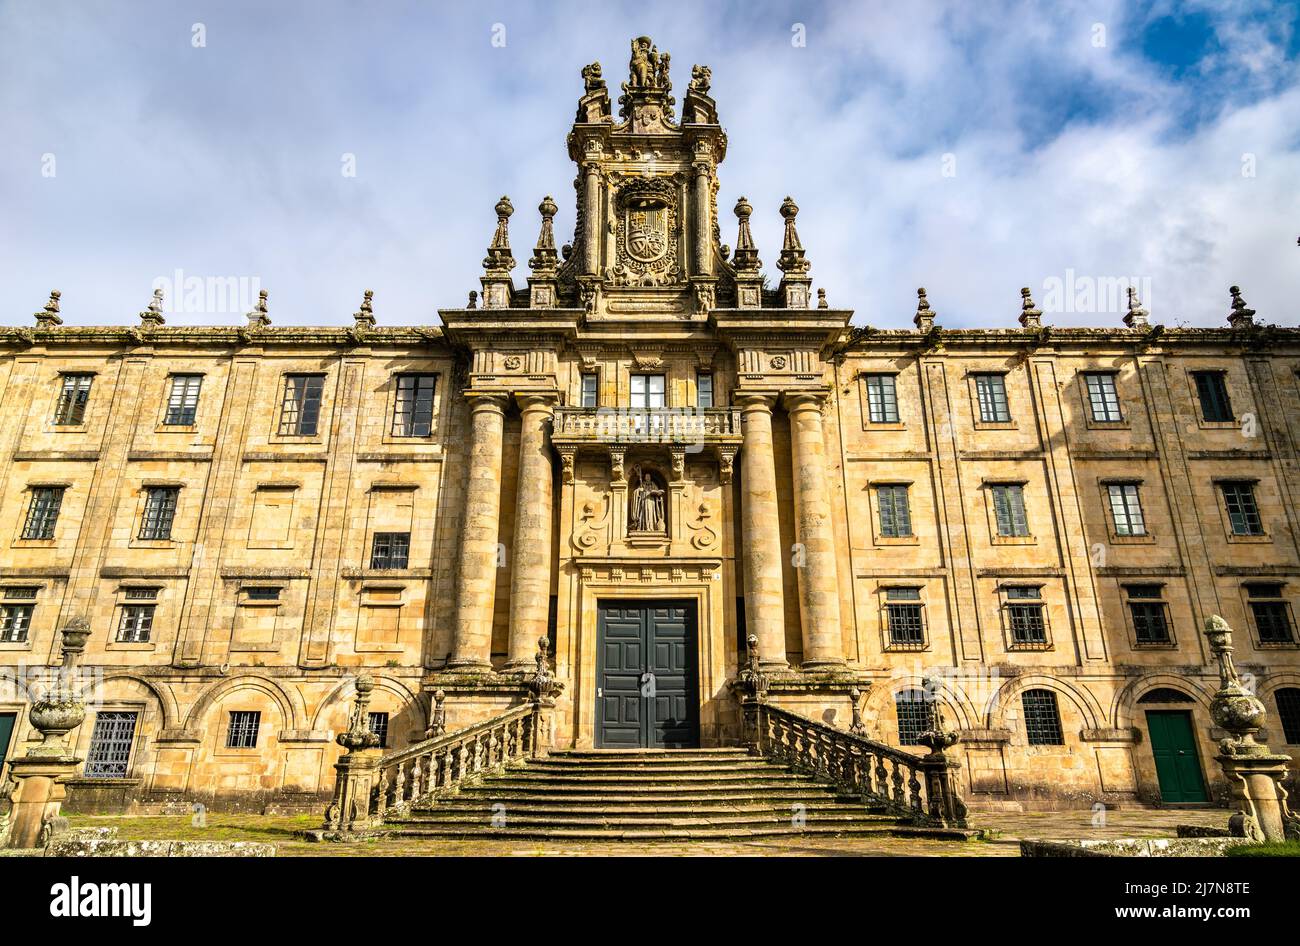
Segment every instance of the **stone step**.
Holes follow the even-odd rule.
[[[435,839],[523,840],[559,839],[599,841],[656,841],[741,840],[754,837],[783,836],[801,836],[874,835],[941,840],[968,840],[976,836],[977,832],[956,829],[920,828],[865,821],[861,824],[809,823],[799,827],[776,823],[743,827],[711,827],[643,829],[615,829],[555,827],[516,827],[494,828],[479,826],[451,827],[398,826],[387,832],[390,836]]]
[[[522,779],[493,779],[479,784],[462,788],[460,794],[464,796],[484,796],[569,795],[573,797],[588,797],[605,795],[650,796],[688,796],[694,793],[716,796],[735,795],[756,796],[776,792],[780,798],[795,797],[825,797],[839,792],[830,786],[798,781],[762,781],[756,780],[699,782],[686,786],[676,781],[646,783],[642,781],[614,782],[597,781],[560,783]]]
[[[711,792],[703,793],[679,792],[675,794],[587,794],[514,792],[493,790],[489,784],[462,791],[459,795],[449,796],[436,802],[437,806],[459,803],[476,806],[489,805],[498,802],[511,806],[584,807],[590,808],[640,806],[658,808],[669,806],[694,807],[725,807],[760,804],[788,807],[794,803],[808,806],[832,804],[855,804],[868,810],[884,810],[877,807],[865,806],[859,798],[820,788],[814,791],[798,789],[763,792]]]
[[[758,770],[789,771],[788,766],[745,757],[723,759],[667,760],[634,760],[630,761],[604,760],[554,759],[531,760],[524,766],[511,771],[586,772],[618,772],[630,774],[711,771],[743,771]]]
[[[794,805],[773,804],[765,800],[742,803],[648,805],[575,805],[570,803],[538,804],[528,801],[505,805],[505,811],[509,817],[546,817],[558,820],[619,818],[654,819],[678,817],[709,817],[732,815],[772,816],[789,819],[795,811]],[[414,808],[398,820],[428,820],[450,815],[487,819],[498,811],[496,805],[506,803],[485,801],[467,803],[444,799],[431,807]],[[831,800],[802,803],[799,808],[809,815],[844,814],[860,817],[896,817],[885,813],[879,808]]]
[[[693,815],[632,817],[600,812],[587,813],[579,817],[568,815],[558,817],[552,814],[530,815],[509,809],[504,812],[506,827],[593,827],[643,829],[781,824],[793,825],[792,812],[740,813],[713,812]],[[474,826],[491,829],[496,814],[491,812],[448,812],[444,813],[422,812],[419,817],[404,818],[394,823],[409,827]],[[853,825],[874,824],[898,825],[898,819],[889,816],[869,815],[854,811],[822,811],[806,813],[805,824],[841,823]]]
[[[782,783],[805,783],[808,777],[799,774],[780,771],[760,771],[622,774],[577,772],[552,773],[525,769],[490,777],[493,784],[546,784],[558,786],[604,784],[680,785],[684,787],[704,783],[764,782],[773,784]]]

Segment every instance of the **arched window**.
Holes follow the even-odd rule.
[[[1282,688],[1275,692],[1274,697],[1286,745],[1300,745],[1300,688]]]
[[[1158,687],[1146,693],[1138,700],[1138,704],[1167,703],[1189,703],[1194,702],[1193,698],[1182,692],[1168,687]]]
[[[925,689],[903,689],[894,695],[898,725],[899,745],[919,745],[918,736],[923,732],[931,728],[933,723],[933,697]]]
[[[1064,740],[1056,695],[1053,691],[1045,689],[1026,690],[1022,695],[1026,735],[1029,745],[1064,745]]]

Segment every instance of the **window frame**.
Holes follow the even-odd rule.
[[[882,651],[887,652],[920,652],[929,650],[930,643],[923,585],[883,585],[879,587],[880,597],[880,616],[882,640]],[[904,608],[915,613],[915,625],[909,621],[907,631],[916,633],[914,640],[910,635],[906,638],[895,636],[895,609],[901,612]]]
[[[696,393],[695,406],[699,409],[708,410],[717,406],[714,371],[696,371]]]
[[[1104,427],[1127,426],[1127,419],[1118,393],[1117,372],[1101,370],[1086,370],[1081,372],[1083,387],[1083,396],[1087,411],[1088,424]],[[1103,381],[1108,383],[1110,390],[1100,390],[1100,402],[1108,416],[1098,416],[1097,408],[1098,404],[1097,391],[1094,391],[1094,381],[1100,385]],[[1109,416],[1111,407],[1115,416]]]
[[[998,589],[1005,647],[1008,652],[1041,652],[1053,650],[1054,646],[1048,602],[1044,594],[1044,585],[1022,581],[1001,584]],[[1033,639],[1023,635],[1017,637],[1023,617],[1032,614],[1039,625],[1034,630],[1041,632],[1041,639]]]
[[[1265,529],[1257,495],[1258,480],[1225,478],[1216,481],[1222,504],[1221,508],[1224,515],[1230,541],[1239,540],[1247,541],[1268,538],[1268,533]],[[1240,521],[1246,531],[1239,531],[1238,520],[1234,518],[1233,503],[1229,493],[1230,489],[1237,494],[1238,514],[1242,517]],[[1240,501],[1243,496],[1249,499],[1250,510],[1246,510]],[[1251,519],[1253,514],[1253,528]]]
[[[864,372],[861,376],[867,409],[865,421],[872,427],[895,426],[902,424],[897,391],[897,372]],[[878,392],[873,392],[873,384],[880,386]]]
[[[1300,745],[1300,687],[1290,686],[1282,686],[1274,689],[1273,694],[1275,709],[1285,745]],[[1282,706],[1284,702],[1281,698],[1285,692],[1287,709]]]
[[[369,559],[369,569],[374,570],[395,571],[409,568],[411,533],[395,531],[376,531],[371,536],[371,551]],[[396,564],[399,556],[397,551],[400,545],[400,564]],[[383,545],[383,555],[381,556],[381,541]],[[386,564],[376,564],[382,561]]]
[[[1262,579],[1242,582],[1242,590],[1247,614],[1250,620],[1256,648],[1263,650],[1274,650],[1300,647],[1300,640],[1297,636],[1296,624],[1290,601],[1286,594],[1286,582]],[[1260,614],[1261,607],[1275,611],[1286,631],[1285,638],[1265,639]],[[1260,590],[1265,588],[1275,589],[1271,594]]]
[[[1202,425],[1217,426],[1235,426],[1237,421],[1227,383],[1227,369],[1190,369],[1189,374],[1198,409],[1198,420]],[[1217,379],[1217,385],[1211,393],[1210,404],[1207,404],[1207,389],[1202,383],[1202,379]],[[1217,408],[1227,416],[1209,417],[1207,409],[1210,405]],[[1222,403],[1216,403],[1220,397]]]
[[[391,421],[389,428],[390,436],[399,439],[428,439],[436,434],[436,411],[438,387],[438,373],[426,371],[404,371],[393,374],[393,390],[394,394]],[[426,412],[421,407],[421,398],[427,381],[427,419],[423,418]],[[428,426],[424,433],[418,432],[422,418]]]
[[[883,542],[912,542],[916,540],[910,501],[910,483],[892,482],[871,483],[871,488],[875,494],[874,511],[876,519],[876,539]],[[890,497],[888,516],[886,512],[886,494]],[[901,492],[901,518],[898,498]]]
[[[82,778],[100,780],[121,780],[129,777],[136,744],[136,736],[139,730],[141,714],[139,710],[99,710],[96,714],[81,774]],[[100,733],[100,723],[107,717],[113,717],[112,722],[120,722],[123,717],[130,717],[130,732],[125,740],[119,737],[109,741],[108,750],[117,749],[111,754],[101,748],[101,753],[109,758],[97,758],[97,749],[103,745],[96,740]]]
[[[85,429],[87,422],[89,400],[96,374],[92,372],[67,371],[59,373],[59,389],[56,395],[54,412],[52,413],[51,426],[58,428]],[[70,389],[69,382],[77,382]],[[84,379],[84,387],[79,386]]]
[[[1101,483],[1106,503],[1111,538],[1123,541],[1146,540],[1150,538],[1151,534],[1148,528],[1141,495],[1142,482],[1138,480],[1109,480]],[[1123,497],[1122,506],[1127,521],[1122,526],[1128,528],[1128,532],[1121,531],[1121,524],[1116,504],[1116,490]],[[1132,531],[1135,519],[1140,531]]]
[[[135,540],[143,542],[172,542],[176,516],[178,510],[181,487],[168,485],[147,485],[143,487],[145,493],[139,528]],[[166,501],[155,502],[164,496],[170,496],[170,507]]]
[[[324,412],[324,385],[327,375],[323,372],[302,371],[298,372],[285,372],[282,376],[276,437],[294,439],[311,439],[321,437],[320,425]],[[309,412],[307,406],[314,396],[314,416],[310,431],[304,429],[304,416]],[[291,403],[290,397],[294,390],[294,383],[297,379],[303,382],[301,400],[295,397]]]
[[[1121,585],[1122,599],[1131,637],[1131,645],[1133,649],[1150,650],[1164,650],[1177,648],[1177,640],[1165,594],[1166,588],[1165,583],[1147,581],[1143,582],[1126,582]],[[1151,609],[1160,616],[1165,635],[1164,639],[1143,639],[1137,612],[1138,608]],[[1143,594],[1137,593],[1135,589],[1153,589],[1151,594]]]
[[[584,371],[579,373],[579,386],[578,395],[579,407],[585,409],[594,409],[599,408],[600,382],[600,376],[598,371]],[[588,392],[587,387],[589,381],[592,389]],[[588,393],[591,394],[588,400]]]
[[[1034,687],[1023,691],[1020,695],[1022,716],[1027,746],[1065,746],[1063,718],[1061,716],[1058,697],[1055,691],[1044,687]],[[1049,738],[1035,738],[1034,731],[1031,721],[1040,721],[1046,718],[1040,711],[1049,704],[1052,710],[1051,727],[1052,731],[1046,734]],[[1031,710],[1028,698],[1033,693],[1037,702],[1037,694],[1044,694],[1047,698],[1040,707]]]
[[[68,489],[66,486],[46,485],[35,485],[29,487],[30,496],[27,505],[27,510],[19,537],[21,541],[49,542],[55,540],[55,533],[62,506]],[[47,504],[44,510],[38,512],[38,500],[44,494],[50,494],[53,498],[52,503]],[[32,534],[35,525],[41,525],[40,534]]]
[[[1034,542],[1034,536],[1028,520],[1028,515],[1025,489],[1028,484],[1024,481],[989,481],[984,484],[988,491],[988,498],[991,532],[994,543],[1009,544]],[[1005,491],[1008,498],[1006,510],[1006,522],[1012,531],[1004,532],[1002,528],[1003,519],[999,507],[999,496]],[[1020,524],[1024,531],[1017,531],[1016,510],[1008,497],[1013,495],[1019,496],[1019,508]]]
[[[894,693],[894,701],[897,740],[899,746],[908,746],[923,745],[916,739],[920,734],[934,727],[934,694],[925,688],[912,686],[901,689]],[[904,714],[900,708],[904,706],[917,706],[918,711]],[[918,699],[913,694],[920,694],[922,698]],[[905,715],[909,718],[905,727]]]
[[[1005,371],[972,371],[970,374],[974,404],[973,414],[977,426],[984,428],[992,427],[996,428],[1011,427],[1015,425],[1014,415],[1010,412],[1010,394]],[[982,389],[985,383],[990,385],[988,399]],[[999,395],[1001,399],[1001,409],[1004,416],[999,416],[997,400]],[[993,413],[992,417],[986,414],[986,399]],[[997,390],[992,387],[995,378]]]
[[[201,397],[204,374],[195,372],[175,372],[168,375],[169,386],[161,427],[193,429],[197,424],[197,416]],[[178,400],[177,382],[182,382],[184,386]],[[189,412],[180,414],[178,418],[172,411]],[[191,382],[194,384],[193,391],[188,390]]]
[[[634,410],[655,410],[667,407],[667,392],[668,388],[667,375],[661,372],[655,373],[634,372],[629,375],[629,409]],[[643,404],[637,404],[636,400],[638,396],[636,389],[638,381],[643,382],[643,391],[639,393],[647,403]],[[657,392],[652,391],[654,380],[660,381],[661,390]],[[648,403],[653,400],[656,392],[661,403],[656,404]]]
[[[11,599],[0,600],[0,644],[15,645],[31,645],[31,629],[36,603]],[[14,626],[15,613],[23,613],[23,619],[18,627]]]
[[[248,751],[257,749],[260,738],[261,710],[229,710],[227,716],[227,724],[223,747],[228,750]]]
[[[125,644],[148,644],[153,642],[152,634],[157,608],[157,602],[137,601],[132,603],[121,605],[114,642]]]

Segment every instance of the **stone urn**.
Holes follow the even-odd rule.
[[[29,718],[32,724],[42,735],[42,744],[28,752],[29,756],[61,758],[69,754],[65,747],[65,736],[83,722],[85,715],[84,705],[76,699],[63,699],[55,700],[45,699],[34,702],[31,706]]]
[[[336,735],[336,742],[350,753],[378,747],[380,738],[369,728],[367,712],[370,696],[376,686],[373,677],[364,673],[357,677],[355,685],[356,695],[352,717],[348,729]]]
[[[1210,715],[1214,723],[1229,734],[1219,745],[1226,754],[1243,756],[1269,753],[1268,748],[1256,742],[1255,736],[1261,728],[1267,712],[1263,703],[1243,685],[1234,665],[1232,654],[1233,648],[1230,627],[1222,617],[1214,615],[1206,620],[1205,633],[1211,651],[1219,663],[1220,687],[1211,701]]]

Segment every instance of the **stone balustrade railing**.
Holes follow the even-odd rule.
[[[818,722],[762,701],[749,704],[756,712],[757,748],[760,753],[816,776],[912,819],[917,824],[951,827],[966,827],[966,808],[956,788],[955,771],[959,765],[946,759],[939,747],[924,758]]]
[[[739,441],[742,434],[739,408],[585,408],[561,407],[554,410],[553,439],[616,443],[631,442],[700,442],[718,439]]]

